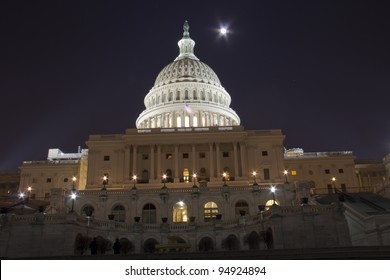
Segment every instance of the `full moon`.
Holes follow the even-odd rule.
[[[227,29],[223,27],[221,28],[220,29],[220,33],[223,35],[227,34]]]

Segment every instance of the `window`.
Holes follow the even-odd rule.
[[[330,174],[330,170],[329,169],[325,169],[325,174]]]
[[[229,152],[223,152],[223,156],[224,158],[229,157]]]
[[[340,172],[338,173],[344,173],[344,170],[342,169],[337,170]]]
[[[83,205],[81,212],[84,215],[88,217],[91,217],[93,215],[94,211],[94,207],[88,204],[84,206]]]
[[[263,152],[262,150],[262,156],[268,156],[268,151],[264,150]]]
[[[46,181],[47,183],[51,183],[51,178],[47,178]]]
[[[279,205],[279,203],[275,198],[275,202],[272,198],[271,200],[268,200],[265,205],[265,209],[266,211],[272,206],[275,204],[275,205]]]
[[[297,175],[297,171],[295,170],[291,170],[291,174],[292,176],[296,176]]]
[[[183,153],[182,156],[183,159],[188,159],[189,158],[189,154],[187,153]]]
[[[186,167],[183,171],[183,181],[185,182],[189,182],[189,169],[187,168]]]
[[[110,156],[106,155],[104,157],[104,161],[109,161],[110,160]]]
[[[247,202],[243,200],[239,200],[235,205],[235,215],[238,216],[245,216],[243,215],[249,214],[249,207]]]
[[[216,203],[212,201],[208,201],[204,206],[204,220],[205,222],[209,222],[215,219],[216,219],[216,215],[218,214],[218,207]]]
[[[206,157],[206,153],[204,152],[200,152],[199,154],[199,158],[205,158]]]
[[[111,214],[114,215],[114,220],[118,222],[125,222],[125,210],[124,206],[120,205],[116,205],[116,206],[112,208]]]
[[[264,180],[270,180],[270,170],[267,168],[263,170]]]
[[[68,178],[64,178],[63,182],[67,183],[68,182]]]
[[[346,184],[341,184],[341,186],[342,192],[346,192],[347,191],[346,186]]]
[[[156,208],[154,204],[149,203],[145,205],[144,206],[142,212],[142,222],[144,223],[151,224],[155,224],[157,220],[156,219]]]
[[[173,206],[173,222],[187,222],[188,220],[187,206],[184,202],[180,201]]]
[[[170,159],[169,160],[173,159],[173,155],[171,153],[167,153],[166,155],[166,159]]]
[[[148,160],[148,156],[150,155],[146,154],[142,154],[142,160]]]

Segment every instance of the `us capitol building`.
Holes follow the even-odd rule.
[[[58,149],[50,149],[47,161],[25,161],[20,168],[20,193],[24,195],[17,214],[5,210],[1,216],[0,257],[76,256],[89,254],[89,244],[93,238],[97,237],[99,254],[112,254],[112,245],[117,237],[121,243],[121,254],[152,253],[156,254],[193,252],[256,251],[275,249],[326,248],[390,244],[389,201],[374,194],[368,198],[357,194],[365,191],[356,173],[353,153],[348,151],[306,153],[301,149],[284,149],[282,130],[245,130],[237,114],[231,107],[231,98],[212,69],[194,55],[195,42],[190,38],[188,22],[184,22],[183,37],[178,43],[179,55],[159,73],[153,86],[144,98],[145,109],[136,120],[136,128],[126,129],[124,134],[104,135],[91,135],[86,142],[88,149],[79,149],[75,154],[65,153]],[[37,210],[29,212],[33,207],[31,203],[39,200],[48,202]],[[381,230],[370,228],[374,222]],[[366,217],[362,213],[376,213]]]

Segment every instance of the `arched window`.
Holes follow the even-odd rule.
[[[156,217],[156,208],[154,204],[148,203],[149,204],[145,204],[142,211],[142,222],[144,223],[151,224],[155,224],[157,220]]]
[[[180,201],[181,202],[176,203],[173,208],[173,222],[177,222],[175,223],[182,222],[186,222],[188,221],[188,217],[187,206],[184,202]]]
[[[235,215],[238,216],[242,215],[249,214],[249,208],[248,203],[244,200],[240,200],[236,202],[235,207]]]
[[[185,127],[189,127],[190,125],[190,119],[188,115],[186,115],[185,118]]]
[[[272,198],[271,200],[268,200],[265,205],[265,210],[267,210],[273,205],[275,205],[273,204],[279,205],[279,203],[276,199],[275,202]]]
[[[189,169],[187,168],[186,167],[183,171],[183,181],[185,182],[189,182]]]
[[[198,127],[198,118],[195,114],[193,117],[193,127]]]
[[[182,120],[181,116],[177,116],[177,120],[176,118],[177,123],[177,127],[180,127],[178,128],[182,127]]]
[[[125,222],[125,209],[123,205],[117,205],[112,208],[111,214],[114,215],[114,220],[118,222]]]
[[[216,215],[218,214],[218,207],[216,203],[212,201],[208,201],[204,206],[204,220],[205,222],[209,222],[215,219],[216,219]]]
[[[93,215],[94,211],[94,207],[88,204],[87,204],[83,206],[81,211],[82,215],[84,215],[88,217],[91,217]]]

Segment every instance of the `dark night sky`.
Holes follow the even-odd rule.
[[[390,10],[386,1],[210,1],[3,1],[0,5],[0,81],[1,105],[0,170],[16,169],[23,160],[45,160],[48,148],[59,148],[65,152],[75,152],[78,146],[86,148],[85,142],[90,134],[124,133],[126,128],[134,128],[136,119],[144,108],[143,100],[161,69],[178,55],[177,41],[182,37],[183,20],[189,20],[191,37],[196,43],[194,54],[213,69],[232,98],[231,106],[241,118],[241,124],[247,129],[281,129],[286,136],[285,148],[302,147],[306,152],[352,150],[359,159],[380,159],[390,152],[389,102],[390,82]],[[230,31],[227,38],[220,38],[216,30],[222,24],[228,24]]]

